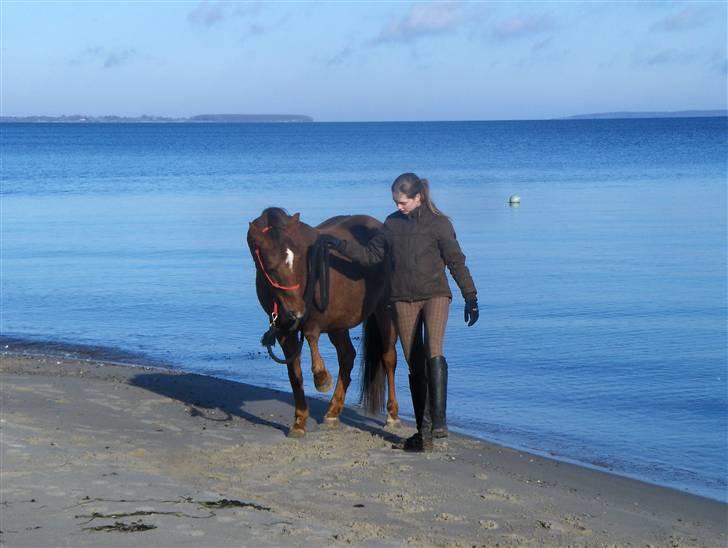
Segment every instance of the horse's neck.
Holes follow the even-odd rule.
[[[307,247],[314,244],[319,234],[319,232],[314,228],[306,224],[301,222],[299,224],[300,228],[299,233],[302,243]]]

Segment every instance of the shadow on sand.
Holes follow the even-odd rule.
[[[172,374],[156,373],[139,373],[129,380],[129,384],[145,389],[151,392],[177,400],[188,406],[190,414],[208,420],[218,422],[230,421],[235,416],[256,425],[266,426],[287,434],[293,418],[293,399],[292,394],[266,388],[195,374]],[[396,442],[401,441],[401,437],[383,428],[384,416],[373,417],[366,415],[361,408],[349,406],[345,408],[340,418],[341,423],[378,435],[387,441]],[[308,397],[310,416],[307,430],[312,431],[316,429],[315,423],[321,424],[328,405],[326,401]],[[281,412],[273,414],[288,422],[276,422],[270,418],[272,408]],[[270,402],[267,406],[261,403]],[[259,401],[262,405],[254,405]]]

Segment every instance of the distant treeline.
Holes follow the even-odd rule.
[[[728,116],[728,110],[690,110],[686,111],[660,112],[616,112],[598,113],[575,115],[567,117],[567,119],[610,119],[633,118],[675,118],[698,117],[724,117]]]
[[[313,118],[305,115],[285,114],[204,114],[190,117],[178,118],[144,115],[136,117],[130,117],[109,115],[103,116],[70,115],[56,116],[0,116],[0,123],[271,123],[289,123],[312,122]]]

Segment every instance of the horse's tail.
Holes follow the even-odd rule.
[[[371,314],[365,321],[362,330],[362,379],[360,391],[360,404],[371,414],[381,413],[384,409],[385,397],[385,382],[386,376],[382,356],[384,352],[383,338],[375,314]]]

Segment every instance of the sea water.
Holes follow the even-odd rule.
[[[382,219],[394,209],[388,186],[398,174],[410,170],[430,179],[435,203],[452,218],[477,287],[481,310],[480,322],[469,328],[463,322],[462,300],[456,287],[444,346],[450,369],[448,412],[452,430],[727,501],[726,167],[728,132],[727,118],[676,119],[421,123],[198,124],[6,124],[0,126],[2,173],[2,334],[45,346],[93,347],[191,371],[290,391],[286,370],[269,359],[258,341],[269,323],[254,294],[255,269],[244,239],[248,224],[267,206],[281,206],[313,226],[333,215],[365,213]],[[412,417],[402,352],[397,382],[403,414]],[[335,374],[335,352],[324,340],[323,357]],[[507,203],[513,193],[522,197],[517,209]],[[306,371],[306,391],[314,396],[310,373]],[[355,404],[356,385],[347,400]],[[311,364],[304,350],[304,370]]]

